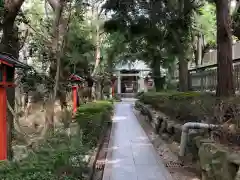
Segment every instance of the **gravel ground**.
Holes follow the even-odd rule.
[[[177,148],[177,144],[171,144],[165,143],[167,142],[163,140],[164,138],[155,133],[154,132],[153,128],[145,121],[145,117],[140,114],[137,110],[133,110],[136,116],[146,133],[156,149],[159,155],[167,167],[169,171],[174,179],[175,180],[200,180],[200,178],[194,172],[193,173],[194,169],[190,167],[194,165],[190,164],[183,164],[176,155],[172,151],[172,149]]]

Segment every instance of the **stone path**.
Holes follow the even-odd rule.
[[[107,156],[107,160],[104,171],[103,180],[173,180],[170,174],[165,167],[160,158],[157,154],[153,146],[132,111],[133,102],[130,98],[124,101],[115,105],[115,114],[113,122],[111,135],[108,150]]]

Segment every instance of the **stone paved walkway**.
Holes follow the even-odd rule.
[[[103,180],[172,180],[170,173],[166,169],[160,158],[157,154],[154,148],[132,111],[133,102],[129,99],[115,105],[115,113],[109,145],[107,156],[107,160],[104,171]]]

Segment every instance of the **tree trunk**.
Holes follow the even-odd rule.
[[[233,80],[233,75],[232,70],[233,72],[232,61],[232,34],[230,24],[231,23],[230,18],[228,2],[228,0],[217,0],[216,2],[216,6],[217,28],[217,63],[218,67],[217,72],[217,86],[216,95],[219,96],[230,96],[234,94],[235,94],[235,92]]]
[[[166,78],[161,77],[161,69],[160,71],[161,64],[160,60],[156,59],[154,59],[152,65],[153,77],[156,91],[158,92],[162,90],[163,90],[164,84],[164,79]]]
[[[180,92],[184,92],[188,91],[188,86],[189,88],[188,81],[189,83],[188,78],[188,61],[183,57],[185,56],[180,56],[179,61],[179,90]]]
[[[45,132],[49,131],[51,135],[54,131],[54,107],[56,99],[58,94],[60,94],[61,107],[64,108],[66,107],[66,97],[63,91],[59,92],[60,71],[61,65],[61,61],[62,51],[64,44],[64,38],[68,29],[68,20],[62,17],[63,13],[63,9],[66,5],[66,1],[64,0],[54,1],[48,0],[54,11],[55,17],[53,25],[53,27],[52,50],[51,48],[50,53],[52,55],[52,59],[50,71],[50,74],[55,80],[54,88],[52,93],[53,93],[51,97],[51,107],[48,111],[50,112],[45,115],[49,118],[46,118],[46,120],[45,125],[48,130],[45,130]],[[69,19],[71,15],[71,13],[70,12]]]
[[[55,14],[55,18],[53,26],[53,35],[52,48],[50,53],[52,61],[51,60],[50,72],[50,76],[54,79],[55,79],[54,89],[52,97],[52,104],[54,105],[55,102],[57,97],[59,97],[60,102],[62,110],[65,110],[67,108],[66,91],[64,88],[60,88],[59,86],[59,82],[64,81],[68,78],[64,73],[64,68],[61,61],[62,55],[66,45],[67,37],[66,35],[69,29],[69,23],[71,18],[72,12],[72,7],[73,3],[70,3],[67,9],[64,8],[68,5],[66,0],[48,0],[48,1],[52,8]],[[54,111],[51,112],[52,115],[50,124],[51,124],[51,128],[53,128]],[[62,11],[66,11],[69,12],[68,17],[63,16],[64,12]]]
[[[7,154],[8,160],[12,160],[13,158],[12,141],[14,137],[12,136],[14,136],[13,131],[14,133],[14,117],[10,110],[8,108],[7,113],[7,127],[8,129],[7,133],[8,131],[7,138]],[[7,99],[11,107],[14,109],[15,105],[15,88],[13,87],[7,89]]]
[[[3,24],[3,33],[0,45],[0,51],[6,53],[7,53],[11,55],[17,59],[18,59],[19,55],[20,46],[19,45],[18,33],[18,29],[15,25],[14,27],[14,19],[13,21],[5,22]],[[8,21],[7,19],[6,21]]]
[[[51,63],[56,63],[56,69],[55,78],[54,76],[55,81],[52,98],[50,104],[51,102],[51,108],[49,114],[49,118],[46,119],[46,127],[47,125],[49,129],[49,133],[52,134],[54,131],[54,110],[55,102],[57,95],[58,87],[59,83],[60,69],[60,63],[59,46],[59,42],[60,38],[59,31],[59,26],[60,20],[62,13],[63,4],[60,0],[59,6],[55,9],[55,18],[53,26],[53,36],[52,45],[52,49],[51,53],[53,54],[53,62]]]
[[[188,81],[188,63],[187,59],[185,59],[184,55],[186,54],[186,50],[184,50],[181,43],[179,39],[179,35],[174,31],[172,31],[173,37],[175,40],[177,47],[177,48],[179,52],[179,83],[179,90],[180,92],[184,92],[188,91],[188,86],[189,88]],[[181,4],[180,4],[181,6],[183,5]],[[185,6],[181,7],[182,8]],[[183,3],[182,1],[181,3]]]
[[[96,33],[96,40],[95,55],[95,62],[94,69],[92,75],[93,76],[94,76],[100,63],[100,55],[101,57],[100,52],[100,37],[99,26],[97,26]]]
[[[195,65],[200,66],[202,63],[202,41],[201,34],[198,35],[197,44],[197,62],[196,60],[197,64]]]
[[[3,28],[3,32],[1,41],[0,46],[0,52],[4,52],[10,54],[18,60],[20,47],[19,42],[18,33],[18,29],[14,24],[17,15],[20,8],[24,1],[25,0],[18,0],[16,1],[5,1],[4,4],[4,13],[2,26]],[[7,141],[8,145],[7,150],[7,155],[9,160],[12,160],[13,155],[12,150],[13,127],[13,123],[14,119],[13,114],[8,109],[7,114],[8,128],[8,132],[7,137],[8,137]],[[8,101],[13,108],[15,107],[15,89],[10,87],[7,91],[7,97]]]
[[[104,93],[103,95],[104,91],[103,93],[105,82],[104,78],[102,81],[101,79],[100,88],[100,99],[103,100],[104,98]]]

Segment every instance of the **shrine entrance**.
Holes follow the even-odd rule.
[[[122,96],[123,97],[132,97],[138,92],[143,91],[147,91],[147,87],[144,80],[145,76],[149,73],[149,70],[147,68],[146,70],[140,69],[142,70],[134,69],[118,69],[120,70],[115,70],[116,81],[115,85],[116,93]]]
[[[121,94],[124,96],[134,96],[134,94],[138,92],[139,86],[139,81],[138,83],[139,77],[139,70],[121,70],[120,73],[120,83],[119,83],[121,87],[120,86]]]
[[[121,92],[124,93],[137,93],[138,91],[139,86],[138,83],[138,77],[136,76],[122,76],[121,79]]]

